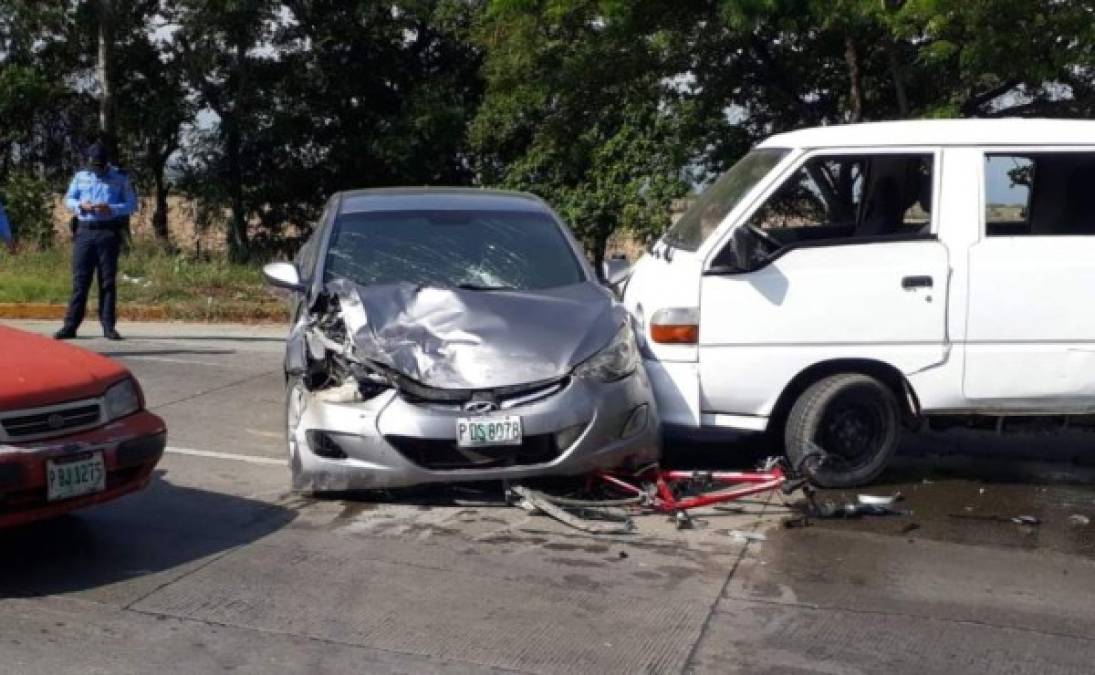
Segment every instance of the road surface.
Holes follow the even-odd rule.
[[[289,493],[282,441],[281,329],[238,326],[132,324],[122,344],[87,338],[76,343],[120,359],[139,377],[151,408],[168,421],[170,447],[148,491],[54,521],[0,533],[0,673],[410,672],[770,673],[1092,672],[1095,655],[1095,445],[1085,437],[1032,433],[1003,442],[978,434],[918,436],[907,442],[900,464],[872,492],[902,491],[911,516],[823,522],[790,530],[779,525],[790,512],[777,496],[748,503],[745,512],[707,510],[692,530],[679,531],[663,517],[641,516],[637,535],[591,536],[498,502],[498,494],[423,490],[388,501],[379,496],[314,501]],[[748,447],[670,449],[670,462],[732,465],[754,459]],[[984,520],[975,516],[1025,514],[1041,518],[1039,527]],[[743,543],[734,530],[764,533],[768,540]],[[19,322],[21,327],[48,333],[53,324]]]

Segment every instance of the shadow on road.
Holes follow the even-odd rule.
[[[109,351],[107,352],[100,352],[101,355],[112,358],[123,358],[149,356],[204,355],[230,355],[238,353],[234,350],[208,349],[207,350],[183,349],[164,349],[162,350]]]
[[[262,538],[290,523],[296,512],[271,504],[204,490],[175,486],[160,471],[147,491],[102,506],[47,521],[0,532],[0,597],[33,597],[87,590],[162,572],[175,571],[180,574],[189,567]]]
[[[254,336],[210,335],[189,335],[185,334],[167,335],[155,335],[144,334],[127,339],[132,342],[153,341],[204,341],[227,342],[258,343],[284,343],[286,338],[282,336],[276,337]]]

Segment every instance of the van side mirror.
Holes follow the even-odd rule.
[[[263,268],[263,275],[266,282],[275,287],[282,288],[297,293],[301,293],[305,292],[306,288],[302,282],[298,268],[294,263],[288,262],[275,262],[267,264]]]
[[[615,287],[625,280],[630,273],[631,269],[631,265],[625,256],[618,256],[603,261],[602,266],[602,276],[607,286]]]
[[[747,230],[743,228],[738,228],[733,231],[731,239],[716,256],[713,260],[710,267],[704,274],[716,275],[737,274],[752,271],[753,267],[749,264],[750,258],[755,249],[756,245]]]

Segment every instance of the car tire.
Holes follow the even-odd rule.
[[[847,488],[870,483],[883,471],[896,451],[900,435],[900,414],[897,401],[891,389],[873,377],[856,373],[844,373],[827,377],[813,384],[802,393],[791,408],[785,428],[785,451],[792,466],[799,467],[815,485],[828,488]],[[810,457],[816,448],[820,448],[824,455],[818,458]]]

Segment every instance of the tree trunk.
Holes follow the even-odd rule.
[[[168,203],[169,187],[165,179],[164,172],[165,162],[160,162],[154,170],[155,188],[155,206],[152,218],[152,228],[157,239],[166,247],[170,247],[170,241],[168,229]]]
[[[910,109],[903,74],[898,56],[898,46],[893,40],[887,39],[886,49],[891,77],[893,82],[900,117],[904,119],[909,117]]]
[[[845,58],[847,63],[850,86],[850,121],[854,123],[863,121],[863,101],[862,78],[859,56],[857,48],[853,38],[849,35],[845,39]]]
[[[99,129],[102,140],[108,144],[112,153],[116,150],[113,146],[115,139],[115,121],[112,77],[113,73],[113,13],[112,0],[98,0],[98,46],[97,75],[101,93],[99,103]]]
[[[241,137],[238,122],[235,118],[222,119],[222,124],[226,127],[225,142],[228,167],[228,189],[230,201],[231,216],[228,228],[228,249],[230,259],[236,262],[245,262],[249,255],[247,228],[247,219],[243,196],[241,154]]]

